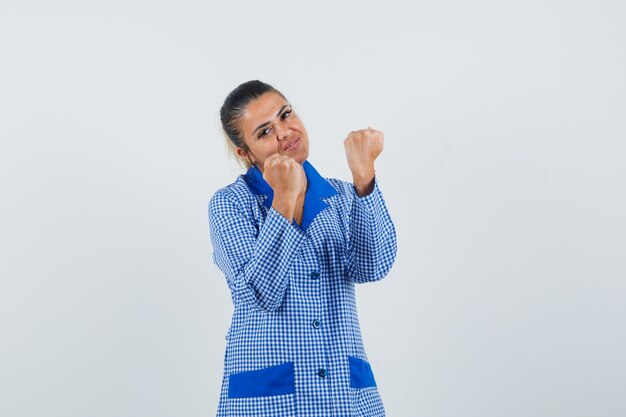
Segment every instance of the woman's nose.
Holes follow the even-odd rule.
[[[276,126],[275,128],[276,136],[277,134],[277,139],[280,141],[288,138],[289,129],[282,126]]]

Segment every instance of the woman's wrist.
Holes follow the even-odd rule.
[[[272,202],[272,208],[284,217],[291,223],[294,216],[296,204],[295,200],[289,199],[283,199],[275,197]]]
[[[356,193],[360,198],[369,194],[374,190],[375,186],[375,173],[372,169],[372,173],[366,176],[353,177],[353,183]]]

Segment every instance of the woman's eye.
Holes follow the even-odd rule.
[[[289,118],[289,116],[291,112],[291,110],[289,110],[285,111],[282,115],[282,119],[286,119],[288,116]]]
[[[266,135],[268,132],[269,134],[270,129],[268,128],[266,128],[262,130],[258,135],[258,137],[259,139]]]

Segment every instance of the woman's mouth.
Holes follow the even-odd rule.
[[[298,137],[296,139],[288,143],[287,144],[283,150],[284,151],[289,151],[294,149],[298,147],[299,144],[301,139],[302,138]]]

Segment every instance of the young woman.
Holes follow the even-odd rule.
[[[383,279],[392,267],[397,249],[395,229],[387,210],[375,176],[374,163],[383,148],[383,133],[370,128],[351,132],[343,142],[353,179],[352,183],[322,177],[308,161],[309,139],[306,129],[287,99],[273,87],[260,81],[251,81],[240,85],[228,95],[221,109],[222,126],[235,153],[248,167],[247,172],[214,194],[209,203],[209,219],[214,261],[225,275],[234,302],[234,312],[227,336],[223,380],[217,416],[325,416],[384,416],[385,412],[362,341],[355,300],[355,284]]]

